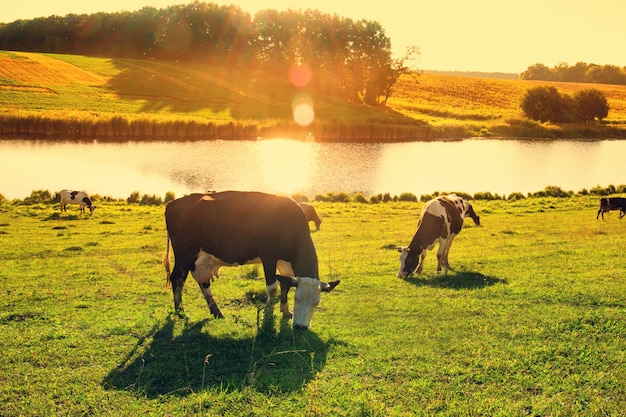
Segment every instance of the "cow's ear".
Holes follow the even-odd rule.
[[[410,252],[410,248],[409,247],[405,247],[399,246],[395,248],[397,249],[396,250],[401,253],[404,252],[408,252],[406,253]]]
[[[329,292],[335,288],[340,282],[340,280],[335,280],[337,281],[329,282],[331,283],[321,282],[321,291],[325,292]]]
[[[276,277],[279,281],[283,287],[288,288],[293,287],[291,286],[297,287],[299,281],[297,278],[287,277],[280,275],[276,275]]]

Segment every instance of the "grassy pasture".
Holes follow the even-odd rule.
[[[481,218],[481,228],[467,222],[449,254],[454,270],[446,275],[435,275],[435,253],[427,255],[424,274],[403,281],[395,277],[398,266],[396,245],[408,244],[414,232],[421,203],[314,203],[324,222],[320,231],[312,232],[324,280],[341,279],[341,284],[324,298],[314,317],[311,331],[294,333],[278,314],[265,320],[257,313],[264,300],[264,282],[257,267],[223,268],[212,289],[227,318],[212,320],[198,286],[189,278],[184,295],[187,319],[174,318],[171,290],[166,289],[162,263],[165,245],[163,208],[101,202],[93,216],[80,215],[76,207],[61,215],[57,206],[0,203],[0,346],[0,416],[84,415],[337,416],[487,415],[620,416],[626,408],[626,298],[624,250],[626,222],[612,212],[605,221],[595,219],[598,198],[578,196],[564,199],[533,198],[517,201],[477,201],[474,205]]]
[[[351,104],[320,93],[313,88],[299,89],[289,83],[285,74],[270,74],[258,71],[234,69],[211,65],[128,59],[110,59],[70,55],[29,53],[0,51],[0,133],[32,135],[122,138],[146,138],[158,136],[187,139],[191,137],[213,138],[220,137],[248,138],[285,136],[297,138],[311,132],[320,140],[389,140],[483,136],[526,137],[626,137],[626,86],[508,80],[431,74],[401,77],[385,108]],[[539,85],[555,85],[561,92],[571,94],[583,88],[601,89],[611,107],[605,124],[565,125],[541,124],[524,119],[519,108],[520,100],[527,89]],[[292,100],[301,92],[309,93],[314,103],[315,123],[301,128],[293,121]]]

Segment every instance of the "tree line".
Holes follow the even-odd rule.
[[[420,51],[415,47],[408,48],[405,57],[393,59],[391,55],[391,41],[378,21],[354,20],[313,10],[299,11],[262,10],[252,17],[237,6],[224,6],[196,1],[189,4],[163,8],[145,7],[135,12],[104,13],[43,17],[30,20],[20,20],[0,25],[0,49],[33,52],[59,53],[106,57],[173,60],[182,61],[205,61],[220,65],[244,66],[248,68],[266,70],[280,75],[288,73],[290,67],[315,69],[307,86],[332,96],[339,96],[351,101],[373,105],[385,104],[398,77],[411,71],[408,64]]]
[[[539,63],[528,67],[520,76],[521,79],[528,80],[555,81],[589,83],[607,84],[626,85],[626,67],[620,67],[613,65],[606,65],[588,64],[583,62],[579,62],[572,66],[565,63],[561,63],[551,68]]]

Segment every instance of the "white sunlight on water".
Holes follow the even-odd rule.
[[[210,190],[255,190],[288,195],[299,193],[312,197],[330,192],[362,192],[368,195],[388,192],[395,196],[408,191],[418,196],[438,191],[489,192],[507,195],[513,192],[537,192],[551,185],[574,191],[599,186],[626,184],[623,157],[626,153],[626,141],[600,140],[512,140],[482,139],[384,144],[321,143],[286,140],[250,141],[125,142],[121,143],[0,140],[0,153],[3,162],[0,166],[0,193],[9,199],[28,197],[33,190],[49,190],[52,194],[66,187],[115,198],[126,198],[133,192],[161,196],[170,191],[179,196],[192,192],[204,192]]]

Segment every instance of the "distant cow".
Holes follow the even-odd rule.
[[[604,213],[613,210],[619,210],[620,214],[619,219],[623,218],[626,213],[626,198],[618,197],[611,198],[600,198],[600,207],[597,214],[596,218],[597,220],[601,213],[604,220]]]
[[[305,203],[301,203],[299,204],[306,217],[307,221],[308,222],[313,221],[317,230],[320,230],[320,226],[322,222],[322,221],[318,216],[313,206],[310,205]]]
[[[422,273],[424,259],[428,250],[433,249],[435,245],[439,244],[437,255],[438,260],[437,273],[441,273],[442,269],[449,269],[448,254],[454,238],[460,233],[465,216],[471,217],[476,225],[480,225],[480,220],[474,211],[470,203],[453,194],[448,196],[440,196],[426,203],[419,220],[417,230],[409,246],[397,248],[400,253],[400,267],[397,275],[401,278],[405,278],[417,269],[417,273]]]
[[[62,190],[60,193],[60,208],[62,212],[67,211],[66,204],[79,204],[81,212],[85,213],[85,207],[89,208],[91,214],[93,214],[95,207],[92,203],[92,201],[86,193],[82,191],[78,191]]]
[[[320,301],[320,291],[330,292],[340,281],[328,283],[319,280],[318,260],[305,215],[296,202],[290,198],[255,192],[226,191],[208,194],[193,194],[171,201],[165,208],[165,218],[168,235],[165,265],[168,281],[172,284],[175,310],[182,313],[182,289],[189,272],[199,284],[212,314],[218,318],[224,317],[213,297],[210,286],[222,266],[234,266],[252,263],[263,263],[269,305],[277,290],[277,279],[281,288],[281,310],[286,318],[293,317],[293,328],[308,328],[314,311]],[[293,316],[288,308],[287,293],[292,286],[296,287]],[[171,272],[169,260],[170,241],[176,262]]]

